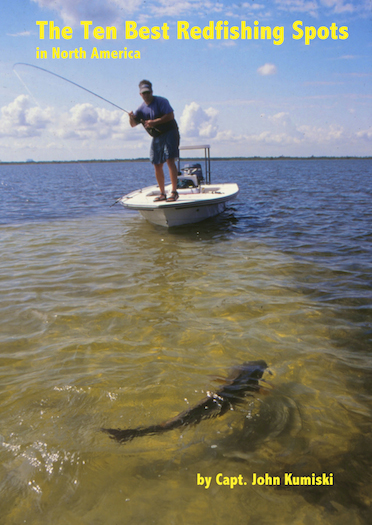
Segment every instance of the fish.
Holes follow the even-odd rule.
[[[207,396],[194,406],[180,413],[176,416],[164,422],[144,427],[139,427],[130,429],[101,428],[102,432],[108,433],[111,438],[121,443],[128,442],[136,438],[148,435],[152,435],[165,432],[190,425],[195,425],[208,418],[220,417],[230,410],[244,402],[245,397],[258,393],[261,387],[259,381],[262,377],[267,367],[265,360],[254,361],[246,362],[239,366],[234,368],[233,374],[224,381],[227,383],[215,392],[211,391],[207,391]]]

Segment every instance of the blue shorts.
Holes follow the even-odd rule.
[[[173,158],[179,158],[179,149],[180,137],[178,129],[177,129],[172,129],[157,137],[154,137],[152,140],[150,152],[150,161],[155,165],[160,164],[164,164],[168,159]]]

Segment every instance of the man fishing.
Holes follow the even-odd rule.
[[[177,183],[178,172],[175,161],[179,156],[179,147],[180,137],[177,123],[174,117],[174,112],[168,100],[162,97],[153,95],[152,86],[151,82],[147,80],[142,80],[139,84],[140,94],[143,100],[143,104],[134,112],[129,112],[129,117],[131,128],[142,123],[148,132],[153,137],[151,145],[150,159],[155,169],[155,174],[160,190],[161,194],[153,200],[157,201],[165,201],[170,202],[178,200]],[[165,192],[165,187],[163,166],[166,161],[170,175],[172,190],[168,198]]]

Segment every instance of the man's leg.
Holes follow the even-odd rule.
[[[163,168],[163,164],[155,164],[154,166],[155,170],[155,174],[161,193],[165,193],[164,174]]]
[[[178,172],[174,158],[169,158],[171,159],[167,159],[167,163],[170,175],[170,177],[172,185],[172,191],[176,191],[177,190],[177,186]]]

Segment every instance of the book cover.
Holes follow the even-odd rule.
[[[6,525],[237,524],[369,524],[371,500],[370,374],[371,210],[371,0],[249,0],[245,1],[149,0],[15,0],[1,3],[0,172],[0,282],[1,399],[0,462],[0,522]],[[174,128],[176,121],[182,147],[211,147],[212,183],[208,196],[222,204],[223,183],[238,184],[240,193],[212,219],[173,229],[151,220],[152,208],[144,220],[137,211],[120,207],[122,196],[158,183],[160,190],[150,195],[170,197],[158,176],[160,167],[168,185],[175,143],[161,141]],[[184,154],[206,174],[203,153],[185,149]]]

